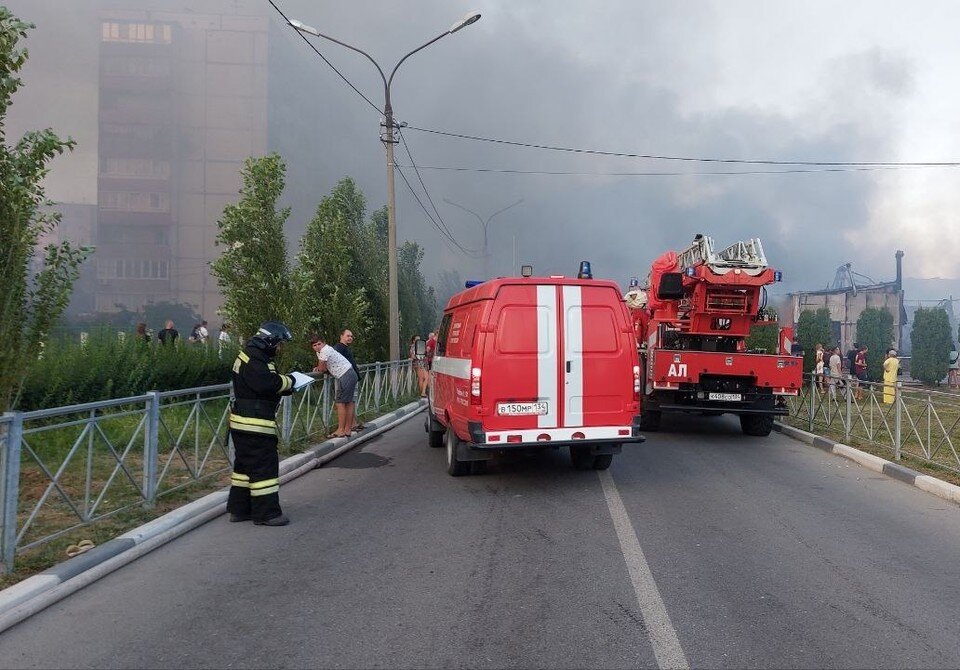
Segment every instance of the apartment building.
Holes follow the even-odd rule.
[[[85,0],[55,7],[14,0],[10,9],[39,26],[29,41],[32,62],[24,77],[27,100],[14,103],[14,127],[29,128],[40,117],[62,134],[78,138],[78,156],[55,164],[47,181],[47,195],[65,206],[61,234],[70,237],[81,223],[96,248],[91,260],[95,280],[77,288],[93,295],[80,297],[80,303],[98,312],[137,309],[150,302],[172,301],[194,305],[201,314],[213,320],[222,300],[208,265],[216,256],[216,223],[227,203],[236,202],[243,160],[267,152],[267,86],[268,6],[256,0]],[[91,222],[88,208],[96,208]]]

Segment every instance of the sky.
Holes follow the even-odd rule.
[[[410,126],[527,143],[674,157],[827,162],[946,162],[960,160],[960,95],[954,83],[960,60],[960,2],[860,2],[666,1],[584,3],[504,0],[470,4],[454,1],[320,3],[307,0],[275,0],[284,13],[365,50],[388,69],[408,51],[436,35],[472,8],[482,13],[482,20],[422,50],[403,64],[391,87],[395,117]],[[574,274],[579,260],[591,260],[596,274],[620,280],[646,275],[651,260],[667,249],[685,248],[696,233],[708,234],[721,247],[743,238],[761,237],[770,264],[785,271],[785,290],[824,288],[843,262],[878,281],[893,279],[895,249],[905,250],[905,276],[960,278],[960,193],[957,168],[822,171],[782,174],[707,175],[701,173],[797,169],[801,166],[750,165],[578,155],[464,140],[408,129],[404,133],[416,163],[422,166],[596,173],[666,172],[674,175],[638,176],[501,174],[420,169],[422,176],[447,227],[464,247],[479,248],[483,238],[479,221],[443,200],[450,200],[485,217],[521,198],[524,202],[492,220],[488,230],[492,272],[509,274],[515,260],[533,264],[537,272]],[[292,167],[314,172],[325,190],[342,174],[356,177],[374,205],[385,201],[385,159],[376,139],[378,115],[299,39],[274,11],[273,47],[281,64],[271,71],[272,104],[295,112],[271,143],[293,154],[302,148],[310,157]],[[481,261],[445,245],[398,175],[398,236],[423,243],[435,268],[458,269],[463,275],[482,271]],[[310,39],[377,106],[384,95],[375,68],[363,57],[322,39]],[[410,165],[402,144],[397,147],[398,165]],[[413,170],[401,168],[422,193]]]
[[[470,254],[446,241],[415,200],[400,173],[396,177],[398,236],[423,245],[427,279],[444,270],[457,270],[463,278],[482,278],[482,226],[464,207],[483,219],[520,200],[487,227],[491,274],[516,274],[519,264],[532,264],[538,274],[575,274],[580,260],[591,260],[595,275],[626,284],[631,276],[645,277],[652,260],[666,250],[685,248],[697,232],[712,236],[720,248],[747,237],[761,237],[770,264],[785,273],[779,292],[824,288],[844,262],[878,281],[894,279],[894,250],[903,248],[905,277],[945,279],[929,285],[938,297],[960,289],[960,195],[958,167],[862,169],[630,158],[534,149],[442,136],[422,128],[522,143],[690,159],[831,162],[960,162],[960,95],[955,74],[960,68],[960,4],[952,0],[886,1],[648,0],[577,2],[570,0],[423,0],[387,1],[274,0],[283,12],[368,52],[388,72],[403,55],[440,34],[469,11],[483,14],[478,22],[438,41],[404,61],[391,86],[395,119],[408,124],[396,149],[397,163],[426,207]],[[355,178],[373,210],[386,202],[386,167],[378,130],[384,87],[374,66],[359,54],[319,38],[309,39],[374,105],[362,99],[262,0],[270,20],[269,145],[288,162],[286,202],[293,208],[288,235],[294,245],[319,200],[345,175]],[[59,5],[55,29],[69,30],[77,14],[93,4],[84,0],[13,0],[12,6]],[[78,104],[58,107],[54,125],[61,130],[76,108],[95,118],[95,89],[70,93]],[[54,166],[55,171],[94,166],[76,192],[95,191],[95,155],[79,153]],[[480,172],[476,169],[581,173],[572,175]],[[96,59],[95,44],[74,58]],[[183,6],[203,11],[204,2],[184,0]],[[407,148],[421,171],[416,175]]]

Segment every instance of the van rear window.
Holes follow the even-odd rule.
[[[619,331],[613,310],[607,306],[572,306],[567,309],[567,324],[578,322],[582,324],[582,345],[572,347],[572,351],[579,353],[617,353],[619,349]]]
[[[548,326],[548,320],[554,317],[547,308],[533,305],[510,305],[505,307],[500,311],[496,328],[496,347],[498,352],[505,354],[537,354],[548,353],[553,345],[547,336],[550,330]]]

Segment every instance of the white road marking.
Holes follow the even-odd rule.
[[[638,603],[658,665],[663,670],[673,668],[685,670],[690,667],[679,641],[641,547],[638,538],[624,506],[618,490],[609,471],[600,471],[598,473],[610,514],[614,524]]]

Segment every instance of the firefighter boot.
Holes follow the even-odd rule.
[[[281,515],[264,520],[255,520],[254,523],[256,525],[275,526],[284,526],[290,523],[289,519],[286,515],[282,514]]]

